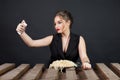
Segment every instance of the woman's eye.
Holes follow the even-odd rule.
[[[63,22],[58,22],[58,24],[61,24]]]

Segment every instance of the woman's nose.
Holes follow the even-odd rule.
[[[55,25],[55,29],[56,28],[59,26]]]

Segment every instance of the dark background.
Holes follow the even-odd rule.
[[[28,25],[26,32],[34,39],[42,38],[49,35],[54,33],[54,24],[53,26],[54,15],[56,11],[65,9],[71,12],[74,18],[74,23],[72,29],[73,32],[79,35],[82,35],[85,39],[87,47],[87,52],[92,64],[99,62],[105,63],[116,62],[120,62],[120,0],[0,0],[0,64],[10,62],[18,64],[24,63],[28,63],[32,65],[39,63],[45,63],[49,60],[50,52],[49,47],[35,48],[31,48],[25,45],[16,32],[16,27],[21,20],[25,19]]]

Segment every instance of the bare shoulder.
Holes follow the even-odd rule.
[[[53,39],[53,35],[50,35],[46,37],[46,44],[48,41],[48,45],[50,45]]]
[[[48,35],[50,36],[46,36],[45,38],[49,38],[52,39],[53,37],[53,35]]]
[[[79,41],[84,41],[84,37],[82,36],[80,36]]]
[[[53,38],[53,35],[50,35],[43,38],[43,39],[49,42],[51,42]]]
[[[83,36],[80,36],[79,41],[79,45],[85,45],[85,40]]]

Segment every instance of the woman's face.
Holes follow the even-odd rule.
[[[58,33],[64,33],[65,30],[69,29],[69,22],[64,20],[61,16],[56,16],[54,19],[55,29],[57,32]]]

